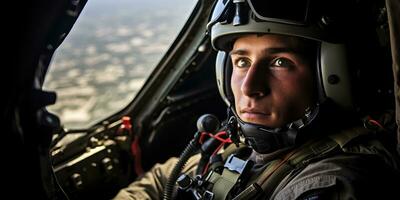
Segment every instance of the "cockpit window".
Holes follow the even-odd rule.
[[[142,1],[136,0],[98,0],[94,1],[88,1],[85,7],[70,33],[55,53],[44,84],[44,89],[57,92],[57,103],[47,108],[57,114],[66,128],[85,128],[117,112],[126,106],[134,97],[158,62],[170,46],[187,19],[195,5],[196,0],[173,0],[169,1],[161,0]]]

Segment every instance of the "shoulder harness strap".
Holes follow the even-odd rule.
[[[217,155],[221,157],[221,161],[215,162],[210,165],[210,170],[205,180],[210,183],[212,183],[212,192],[208,192],[208,196],[210,196],[210,199],[217,200],[222,200],[226,199],[229,193],[239,180],[242,174],[245,174],[252,166],[252,161],[249,160],[245,161],[234,156],[243,152],[250,149],[247,145],[241,144],[237,147],[235,144],[231,144],[220,154]],[[222,168],[223,166],[222,173],[218,172],[218,168]]]
[[[347,129],[336,134],[331,135],[322,139],[309,142],[295,149],[287,154],[281,159],[274,160],[265,170],[260,176],[257,181],[249,186],[233,199],[252,199],[259,195],[263,194],[270,197],[279,183],[285,177],[292,171],[295,169],[304,167],[312,161],[321,158],[325,157],[330,154],[343,151],[344,146],[353,139],[361,135],[367,134],[369,131],[362,127]]]
[[[327,156],[333,153],[343,152],[343,147],[353,139],[361,135],[367,134],[369,130],[362,127],[348,129],[321,139],[315,140],[308,142],[288,153],[282,158],[272,161],[270,165],[262,172],[257,181],[249,186],[236,196],[233,200],[246,199],[253,199],[259,196],[265,196],[270,197],[282,179],[295,169],[301,168],[313,161]],[[212,183],[212,195],[211,199],[218,200],[225,200],[231,190],[240,179],[241,175],[251,168],[252,163],[237,158],[232,155],[247,146],[236,147],[233,143],[219,156],[222,156],[222,161],[210,166],[210,172],[206,178],[208,182]],[[218,173],[214,170],[218,167],[221,167],[224,166],[222,173]]]

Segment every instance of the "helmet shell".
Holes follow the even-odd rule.
[[[219,91],[223,99],[228,106],[232,106],[233,100],[230,87],[230,81],[231,71],[228,69],[231,64],[227,54],[231,49],[234,41],[239,37],[245,34],[275,34],[299,37],[311,40],[318,42],[317,57],[315,64],[316,68],[316,76],[318,92],[318,103],[322,103],[328,98],[345,110],[355,110],[355,106],[353,94],[349,59],[348,58],[348,39],[345,32],[350,30],[352,26],[351,21],[345,17],[350,15],[352,6],[345,7],[339,12],[336,11],[343,5],[350,5],[340,1],[322,0],[318,1],[308,0],[308,18],[306,23],[302,24],[285,23],[284,20],[277,19],[268,21],[258,19],[250,8],[246,14],[247,23],[237,24],[229,20],[213,23],[209,28],[211,37],[211,41],[213,48],[219,51],[216,62],[216,73]],[[241,2],[244,7],[246,3]],[[231,6],[235,6],[233,2]]]

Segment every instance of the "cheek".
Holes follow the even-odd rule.
[[[306,71],[308,72],[302,75],[304,76],[299,77],[297,81],[300,83],[302,83],[298,85],[299,92],[300,91],[302,91],[304,97],[310,97],[307,99],[312,99],[314,95],[313,82],[314,84],[313,76],[312,76],[310,71]]]
[[[230,84],[231,82],[231,89],[233,93],[235,102],[233,103],[237,104],[239,102],[240,98],[242,95],[241,90],[241,86],[242,80],[234,71],[232,74]]]
[[[240,84],[238,79],[236,75],[235,76],[233,72],[232,74],[230,84],[231,85],[231,89],[235,98],[236,101],[236,98],[240,95],[238,95],[240,91]]]
[[[298,102],[297,105],[301,105],[301,107],[305,106],[309,106],[311,102],[314,97],[314,92],[312,84],[313,82],[312,77],[309,73],[306,73],[302,74],[297,75],[299,76],[294,76],[286,80],[291,80],[285,82],[283,88],[281,88],[288,96],[292,96],[292,100],[296,102]]]

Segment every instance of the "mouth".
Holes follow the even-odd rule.
[[[243,108],[245,109],[241,109],[239,113],[242,120],[249,122],[258,122],[267,118],[271,116],[271,114],[260,109],[252,108]]]

